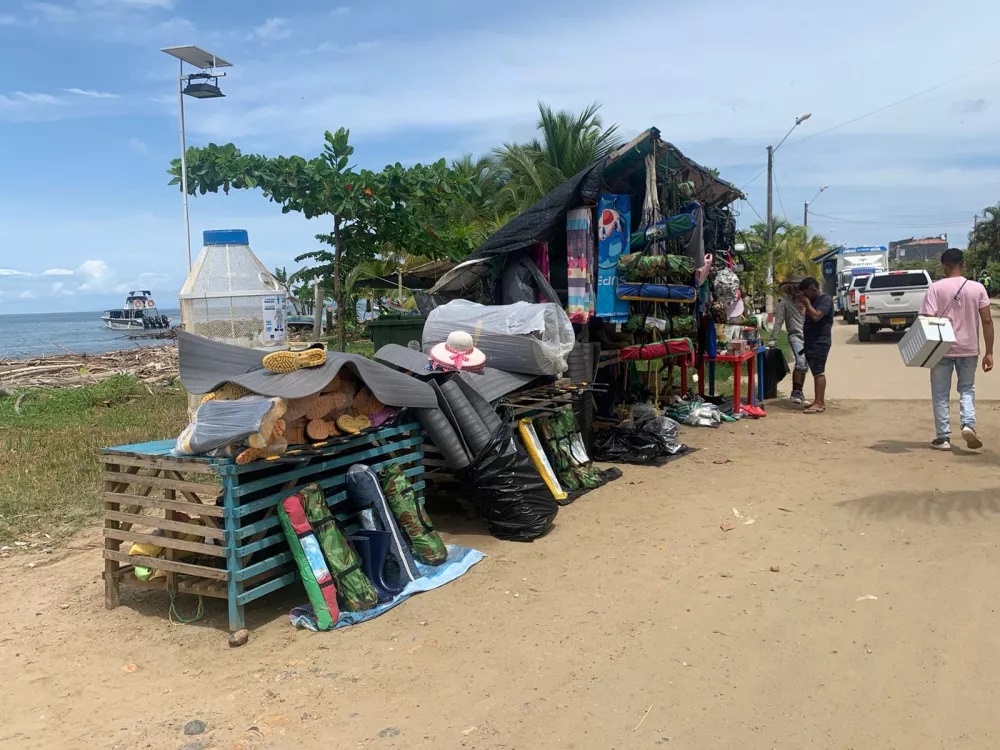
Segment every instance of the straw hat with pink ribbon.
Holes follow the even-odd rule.
[[[474,339],[470,333],[463,331],[452,331],[446,341],[432,347],[428,355],[432,369],[447,371],[481,372],[484,368],[486,363],[486,357],[484,353],[474,346]]]

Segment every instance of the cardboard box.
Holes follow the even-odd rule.
[[[956,340],[951,322],[946,318],[918,317],[899,342],[898,347],[905,365],[909,367],[934,368],[947,353]]]

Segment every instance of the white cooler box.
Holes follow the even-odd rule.
[[[909,367],[917,367],[934,368],[947,353],[956,340],[951,321],[945,318],[918,317],[899,342],[898,347],[905,365]]]

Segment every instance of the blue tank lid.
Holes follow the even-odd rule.
[[[237,229],[227,229],[223,230],[207,230],[203,232],[203,242],[205,246],[216,245],[248,245],[248,234],[247,230]]]

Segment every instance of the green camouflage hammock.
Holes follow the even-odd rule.
[[[621,281],[638,281],[665,278],[678,283],[687,283],[694,272],[694,264],[691,258],[681,255],[648,255],[635,252],[618,257],[618,270]]]
[[[383,493],[398,524],[406,536],[413,555],[419,562],[434,566],[444,563],[447,558],[447,551],[444,543],[434,528],[410,481],[401,468],[395,464],[389,464],[382,471],[379,478]]]
[[[695,337],[697,333],[697,322],[694,315],[680,315],[663,318],[637,314],[631,316],[623,328],[628,331],[633,333],[642,329],[659,331],[666,339]]]
[[[337,593],[343,610],[353,612],[370,610],[378,605],[378,595],[372,583],[361,569],[356,553],[337,525],[326,503],[324,493],[318,485],[312,483],[300,491],[306,515],[314,529],[330,571],[336,583]]]
[[[563,488],[570,491],[585,489],[593,489],[605,483],[600,470],[594,466],[586,451],[573,409],[568,404],[552,414],[538,417],[533,420],[543,446]]]

